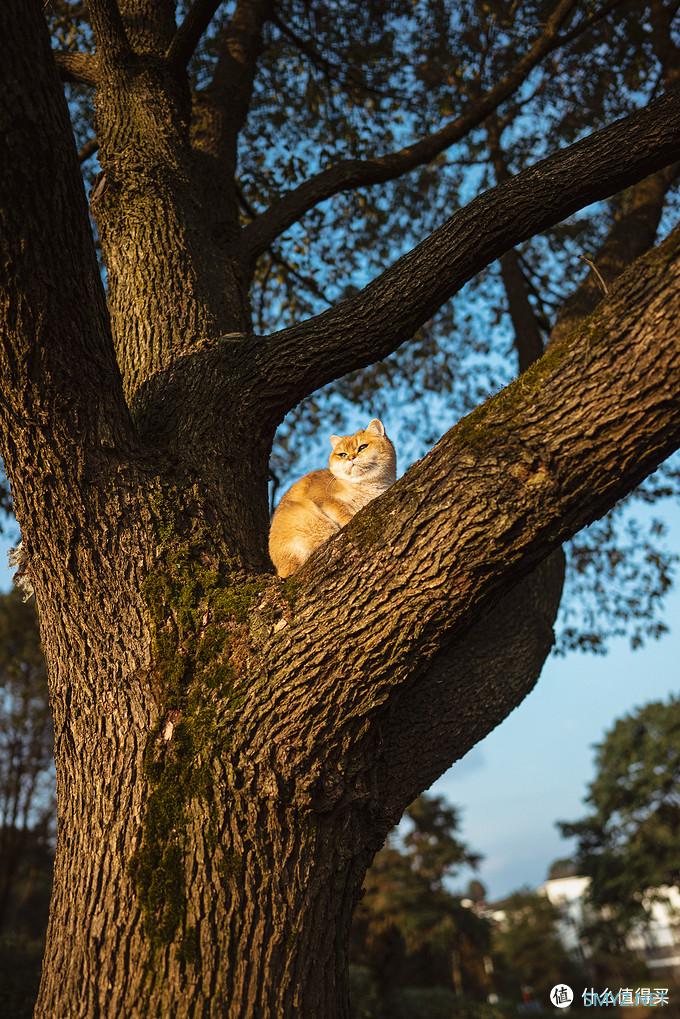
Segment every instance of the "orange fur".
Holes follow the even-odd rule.
[[[340,530],[358,510],[387,489],[396,479],[396,454],[380,420],[373,419],[366,428],[350,436],[330,436],[332,448],[327,469],[313,471],[296,482],[283,496],[272,518],[269,540],[269,553],[279,576],[286,577],[296,572],[314,550]]]

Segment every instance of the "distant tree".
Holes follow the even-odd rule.
[[[680,698],[672,697],[666,702],[652,702],[618,720],[596,748],[595,776],[585,797],[591,811],[580,821],[559,823],[562,834],[578,839],[576,859],[579,872],[591,878],[589,897],[596,911],[605,911],[606,929],[599,925],[600,937],[608,930],[609,948],[624,945],[626,935],[631,926],[643,916],[652,898],[663,896],[663,887],[680,884]]]
[[[466,890],[466,897],[472,900],[476,904],[481,904],[486,900],[487,892],[485,885],[477,879],[471,879]]]
[[[582,975],[579,965],[567,953],[560,940],[557,927],[559,912],[546,896],[529,890],[519,890],[497,905],[504,912],[504,919],[495,927],[493,936],[495,989],[504,997],[520,1001],[527,992],[547,1006],[550,989],[559,982],[577,983]]]
[[[548,879],[552,880],[570,877],[578,874],[578,867],[571,858],[561,858],[556,860],[550,865],[548,873]]]
[[[49,855],[50,834],[54,818],[54,787],[52,725],[50,716],[45,665],[41,649],[35,612],[33,605],[24,603],[16,591],[0,596],[0,931],[6,925],[13,892],[16,900],[16,885],[21,875],[24,914],[26,918],[32,866],[44,871],[43,862]],[[38,927],[46,918],[41,915]]]
[[[41,650],[35,611],[32,605],[22,602],[17,592],[0,595],[0,1014],[17,1019],[30,1019],[37,990],[51,887],[55,807],[52,733],[45,666]]]
[[[488,923],[460,904],[460,897],[447,890],[446,882],[464,865],[476,866],[480,857],[468,849],[457,836],[459,817],[457,811],[441,798],[422,795],[407,809],[406,816],[411,825],[404,835],[395,834],[377,855],[366,877],[363,897],[355,913],[352,935],[352,960],[369,967],[384,998],[389,998],[390,990],[407,985],[436,985],[470,993],[477,992],[484,981],[484,955],[490,951],[490,929]]]

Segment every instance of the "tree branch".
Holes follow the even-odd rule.
[[[0,270],[0,373],[3,392],[0,404],[0,448],[12,485],[18,520],[31,533],[42,531],[45,547],[56,554],[55,531],[60,526],[73,528],[82,475],[100,469],[112,447],[125,446],[132,434],[109,330],[105,299],[95,255],[84,192],[68,112],[52,55],[40,4],[9,0],[0,6],[0,33],[6,42],[5,58],[0,66],[0,133],[13,140],[0,168],[5,198],[0,204],[0,243],[4,253]],[[57,546],[65,562],[67,543],[63,530]]]
[[[461,748],[481,738],[507,715],[509,697],[517,697],[517,704],[533,686],[554,641],[552,628],[559,605],[564,575],[564,556],[560,549],[500,601],[462,640],[456,642],[436,658],[427,680],[401,693],[382,728],[385,745],[384,798],[397,815],[403,802],[408,802],[461,755]],[[675,167],[669,167],[635,185],[626,197],[626,209],[615,221],[596,257],[608,266],[611,280],[651,247]],[[598,304],[587,276],[566,304],[573,309],[568,317],[571,329],[579,325],[578,310],[584,316]],[[515,330],[522,328],[522,315],[517,313],[517,304],[528,303],[523,273],[520,293],[510,289],[503,273]],[[536,344],[516,336],[516,348],[529,356]],[[569,335],[558,321],[548,342],[555,342]],[[420,753],[423,745],[428,747],[427,756]],[[522,273],[515,250],[507,254],[514,256]]]
[[[96,50],[98,61],[101,67],[109,69],[119,66],[130,56],[131,49],[116,0],[89,0],[88,7],[89,18],[95,40]]]
[[[228,164],[224,172],[231,176],[235,174],[238,135],[246,120],[250,105],[258,58],[262,48],[262,32],[273,8],[274,0],[238,0],[233,15],[222,40],[222,51],[216,65],[210,86],[194,94],[193,113],[193,145]]]
[[[92,137],[86,142],[82,146],[78,152],[78,159],[81,164],[86,161],[98,151],[99,145],[98,141],[96,137]]]
[[[555,345],[514,383],[451,429],[429,454],[310,558],[291,584],[295,607],[290,622],[270,639],[266,691],[272,699],[270,723],[254,736],[253,755],[277,744],[278,729],[286,730],[286,752],[298,767],[310,758],[309,785],[323,810],[349,795],[354,776],[339,772],[334,786],[318,787],[319,774],[310,767],[319,740],[340,756],[352,742],[375,737],[386,717],[409,689],[435,695],[428,666],[445,647],[463,634],[561,543],[608,510],[680,445],[680,228],[662,245],[632,265],[596,312],[566,339]],[[516,702],[519,693],[497,681],[493,693],[502,718]],[[478,728],[459,732],[458,754],[465,752],[477,738]],[[466,687],[459,711],[469,718],[478,691]],[[438,759],[438,750],[423,743],[424,761]],[[286,705],[285,718],[278,713],[278,690]],[[338,632],[353,635],[338,647]]]
[[[633,114],[546,159],[475,199],[426,239],[359,292],[324,313],[263,340],[254,338],[252,354],[270,399],[269,408],[274,423],[306,395],[338,377],[388,356],[481,269],[522,241],[566,218],[578,209],[617,192],[677,158],[680,151],[680,92],[674,90]]]
[[[481,738],[505,717],[509,708],[521,700],[536,682],[553,642],[552,626],[559,606],[564,573],[564,557],[561,551],[554,553],[495,606],[463,639],[455,642],[435,659],[426,679],[401,693],[381,727],[385,761],[382,794],[393,815],[456,760],[464,747]],[[612,270],[616,264],[619,272],[651,246],[661,212],[669,175],[666,169],[634,186],[626,201],[626,212],[616,220],[596,259],[604,259]],[[506,273],[502,271],[516,334],[523,326],[522,305],[527,301],[525,276],[510,285]],[[569,303],[587,313],[592,306],[581,298],[581,291],[591,286],[588,277],[580,285]],[[516,349],[530,356],[537,344],[516,335]],[[557,325],[550,342],[566,335]],[[575,328],[579,319],[570,317],[571,328]],[[520,268],[515,250],[507,254],[514,256]]]
[[[96,56],[92,54],[55,51],[53,55],[61,80],[65,82],[78,83],[94,86],[98,85],[98,69]]]
[[[601,21],[614,9],[627,0],[607,0],[600,9],[581,21],[568,32],[560,36],[560,45],[565,45],[575,40],[588,29]]]
[[[514,343],[518,358],[519,371],[522,372],[543,354],[543,338],[536,314],[529,300],[527,285],[518,254],[514,248],[502,255],[500,261],[501,275],[513,327]],[[511,176],[506,165],[501,145],[501,131],[497,117],[494,113],[488,118],[487,129],[490,156],[494,167],[497,185],[507,181]]]
[[[186,67],[194,53],[202,36],[207,29],[222,0],[195,0],[181,25],[178,29],[166,53],[166,60],[178,70]]]
[[[252,224],[244,228],[239,245],[239,252],[246,263],[250,264],[269,246],[271,242],[317,204],[342,191],[388,181],[432,160],[437,155],[464,137],[514,92],[546,55],[562,44],[558,31],[574,10],[575,0],[560,0],[541,34],[515,66],[495,87],[471,104],[464,112],[441,129],[418,142],[393,153],[366,160],[352,159],[344,160],[312,177],[277,201]]]

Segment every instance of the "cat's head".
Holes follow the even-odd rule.
[[[386,435],[384,426],[380,420],[372,419],[366,428],[350,436],[330,435],[330,441],[333,448],[329,460],[329,470],[340,479],[354,483],[362,482],[392,484],[396,478],[396,455],[393,445]]]

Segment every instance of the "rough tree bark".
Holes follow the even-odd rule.
[[[59,835],[47,949],[36,1016],[346,1017],[346,941],[351,915],[371,856],[410,800],[508,713],[532,686],[550,646],[560,583],[542,586],[560,566],[550,554],[563,540],[607,509],[680,444],[680,234],[637,262],[593,315],[557,343],[510,387],[447,433],[434,450],[284,584],[273,576],[265,556],[267,460],[275,427],[286,409],[325,380],[392,351],[476,270],[521,240],[597,197],[608,195],[678,159],[680,99],[672,94],[483,195],[357,296],[322,316],[270,338],[250,335],[247,296],[252,247],[238,231],[233,175],[234,139],[244,119],[268,3],[242,0],[227,31],[229,44],[213,84],[190,105],[184,72],[190,41],[215,4],[199,3],[194,20],[175,37],[171,5],[97,0],[89,4],[98,53],[86,72],[96,84],[97,127],[103,175],[93,197],[111,287],[106,311],[68,119],[39,4],[11,0],[0,12],[7,54],[0,97],[2,156],[0,311],[2,317],[0,437],[36,592],[55,721]]]

